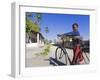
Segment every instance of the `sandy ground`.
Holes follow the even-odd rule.
[[[39,54],[44,48],[45,47],[37,48],[32,47],[26,48],[26,50],[25,63],[26,67],[35,67],[48,66],[52,66],[59,65],[60,63],[59,64],[56,62],[55,62],[54,58],[55,60],[55,52],[57,47],[56,46],[52,46],[50,50],[50,53],[46,56],[39,55]],[[72,61],[73,56],[73,52],[72,49],[66,49],[69,56]],[[86,58],[84,62],[86,62],[88,65],[89,61],[87,59],[85,54],[83,54],[84,56],[84,58]],[[62,63],[66,64],[65,57],[63,57],[61,61]],[[68,59],[67,60],[67,64],[70,65]],[[89,57],[89,53],[87,53],[88,58]]]

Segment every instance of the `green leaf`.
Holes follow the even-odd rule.
[[[40,30],[39,26],[30,20],[28,19],[26,19],[26,31],[27,33],[31,31],[39,32]]]

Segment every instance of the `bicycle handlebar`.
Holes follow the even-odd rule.
[[[57,36],[62,38],[67,37],[73,38],[74,39],[78,39],[82,40],[82,37],[80,36],[69,35],[59,34]]]

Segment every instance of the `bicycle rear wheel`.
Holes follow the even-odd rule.
[[[64,49],[63,49],[60,47],[58,47],[55,52],[55,57],[57,61],[63,63],[63,64],[67,64],[67,57],[65,52]]]
[[[90,62],[90,57],[89,53],[83,52],[83,53],[85,64],[89,64]]]

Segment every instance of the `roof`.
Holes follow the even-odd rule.
[[[39,34],[44,40],[44,35],[43,37],[42,33],[33,31],[32,29],[32,33],[36,34],[39,33]]]

